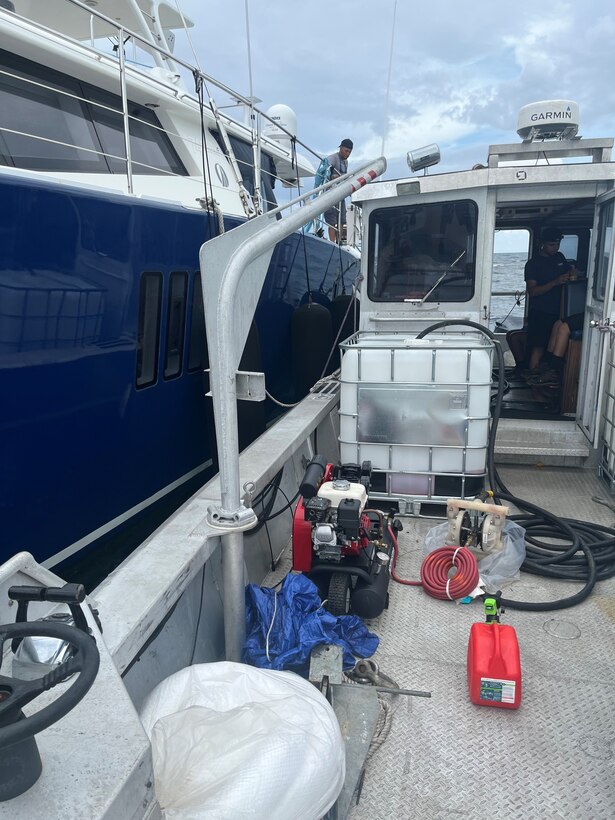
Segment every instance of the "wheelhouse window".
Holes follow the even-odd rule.
[[[473,297],[475,284],[476,240],[478,210],[475,201],[461,200],[456,202],[416,204],[377,210],[371,215],[369,229],[368,296],[375,301],[467,302]]]
[[[172,273],[170,278],[168,299],[166,344],[164,378],[169,379],[179,376],[181,372],[184,342],[187,288],[187,273]]]
[[[126,173],[124,134],[121,97],[61,73],[0,50],[0,163],[30,170],[93,173]],[[186,170],[153,111],[129,102],[128,109],[133,174],[154,174],[167,173],[186,175]]]
[[[155,383],[157,379],[158,367],[160,328],[162,285],[162,275],[158,273],[144,273],[141,277],[137,339],[137,353],[136,384],[139,389]]]

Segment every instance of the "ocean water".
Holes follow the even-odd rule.
[[[521,305],[516,305],[514,295],[506,296],[493,296],[491,304],[491,313],[489,327],[493,330],[496,322],[505,322],[505,330],[522,327],[525,303],[524,267],[527,260],[527,253],[494,253],[492,292],[512,291],[518,292],[521,298]]]

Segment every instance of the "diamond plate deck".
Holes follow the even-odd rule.
[[[432,690],[431,701],[400,697],[387,741],[369,762],[360,799],[348,816],[353,820],[387,820],[392,817],[443,820],[460,817],[479,820],[491,816],[514,820],[599,819],[615,818],[615,581],[601,582],[588,601],[574,608],[542,613],[531,613],[508,609],[502,620],[516,629],[521,651],[524,691],[518,712],[472,705],[467,692],[466,655],[470,624],[483,618],[481,606],[448,604],[428,597],[421,589],[391,584],[391,607],[369,626],[382,637],[375,661],[403,687]],[[554,512],[609,525],[615,524],[615,512],[590,500],[595,494],[613,502],[592,472],[503,466],[500,471],[511,491]],[[526,575],[505,590],[506,598],[550,601],[576,592],[580,585]],[[417,578],[425,533],[434,522],[404,519],[405,532],[401,533],[398,572],[402,577]]]
[[[615,579],[600,583],[588,600],[576,607],[541,614],[509,609],[502,619],[518,631],[523,673],[523,699],[518,712],[475,706],[468,700],[466,654],[471,623],[484,620],[480,604],[460,605],[431,599],[419,588],[390,584],[390,608],[368,626],[382,637],[375,659],[383,671],[402,687],[431,690],[431,700],[394,696],[392,728],[386,742],[369,760],[359,801],[348,813],[349,820],[457,819],[482,820],[489,816],[510,820],[612,820],[615,815]],[[510,491],[555,513],[611,526],[615,525],[615,500],[594,474],[586,470],[503,465],[498,468]],[[403,518],[398,569],[401,577],[418,579],[425,533],[438,521]],[[503,591],[507,598],[548,602],[575,593],[581,585],[526,575]],[[269,581],[274,584],[289,569],[288,558]],[[614,506],[610,508],[592,500],[596,495]]]

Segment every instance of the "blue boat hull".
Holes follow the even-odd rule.
[[[192,297],[198,282],[198,253],[213,226],[205,213],[187,211],[179,207],[68,187],[49,182],[1,175],[0,180],[0,427],[3,445],[0,478],[1,562],[23,548],[50,567],[100,543],[178,489],[204,482],[215,469],[215,444],[211,409],[202,370],[188,371]],[[262,362],[269,390],[284,400],[292,396],[290,364],[290,319],[309,286],[330,298],[358,274],[351,256],[321,239],[294,235],[275,249],[257,312]],[[157,378],[153,384],[138,388],[136,383],[141,276],[145,273],[162,274],[162,310],[159,325]],[[177,377],[164,379],[169,278],[173,272],[186,272],[188,285],[181,370]]]

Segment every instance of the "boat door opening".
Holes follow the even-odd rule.
[[[615,393],[615,338],[613,291],[615,276],[614,224],[615,204],[615,191],[599,196],[596,202],[594,234],[595,238],[588,288],[584,327],[584,345],[581,368],[577,422],[593,446],[600,446],[601,471],[613,486],[615,473],[615,411],[613,397]]]

